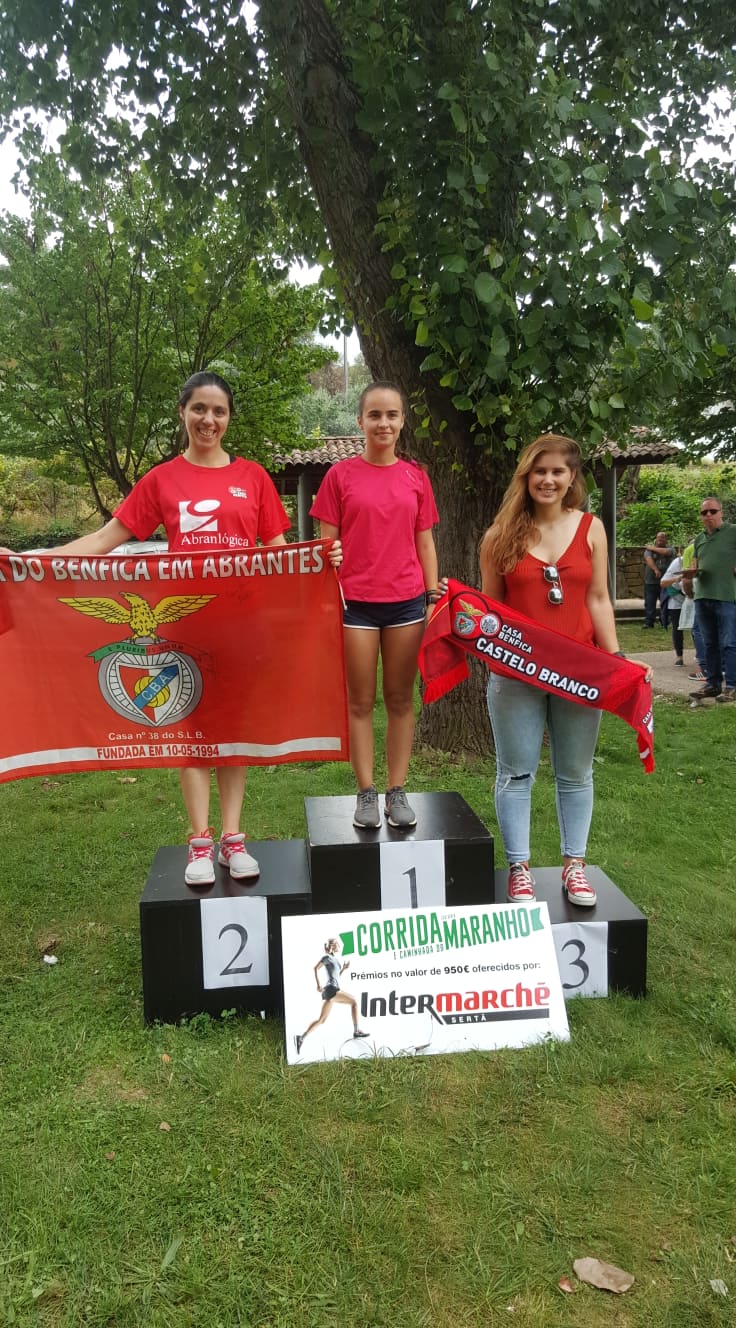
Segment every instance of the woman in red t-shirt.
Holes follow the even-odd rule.
[[[178,404],[182,428],[182,451],[179,456],[148,471],[116,510],[111,520],[100,530],[61,547],[57,552],[101,556],[133,538],[147,539],[160,523],[165,526],[170,552],[214,551],[256,545],[284,545],[289,522],[272,480],[260,464],[237,457],[232,460],[222,445],[233,411],[233,395],[229,384],[216,373],[206,371],[193,374],[182,387]],[[209,826],[211,770],[200,766],[181,769],[181,789],[191,828],[185,880],[190,886],[214,883],[215,831]],[[217,860],[238,880],[259,876],[259,864],[247,851],[240,827],[246,775],[245,766],[222,766],[215,769],[221,806],[222,830]],[[339,565],[341,554],[339,543],[328,555],[333,565]]]
[[[415,462],[396,454],[404,417],[404,404],[400,390],[388,381],[371,382],[360,397],[358,421],[366,436],[362,454],[334,465],[325,476],[310,512],[319,519],[322,538],[340,538],[344,552],[340,578],[345,601],[344,632],[351,758],[359,789],[353,823],[360,828],[378,828],[382,823],[374,777],[374,746],[373,723],[379,650],[383,667],[383,693],[387,712],[386,753],[388,771],[385,813],[391,826],[410,829],[417,821],[404,791],[414,736],[413,690],[417,672],[417,656],[425,625],[426,603],[440,598],[437,559],[432,529],[439,519],[427,473]]]
[[[546,434],[525,447],[494,522],[482,539],[480,554],[483,592],[550,628],[620,656],[613,609],[607,587],[607,541],[602,521],[580,509],[587,492],[581,475],[582,457],[578,443],[561,435]],[[513,902],[534,900],[534,881],[529,869],[531,792],[546,727],[549,733],[561,841],[563,890],[572,905],[594,906],[597,897],[585,874],[585,857],[593,804],[592,767],[601,711],[548,693],[525,682],[490,673],[487,696],[496,752],[495,806],[509,866],[508,899]]]

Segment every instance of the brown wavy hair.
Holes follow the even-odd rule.
[[[587,490],[581,474],[583,461],[581,450],[576,441],[563,435],[549,433],[538,437],[524,448],[493,523],[485,533],[480,544],[481,565],[489,563],[500,574],[505,575],[512,570],[533,544],[534,529],[534,506],[529,494],[527,480],[539,457],[545,452],[558,452],[573,472],[573,481],[563,500],[563,507],[569,510],[582,508]]]

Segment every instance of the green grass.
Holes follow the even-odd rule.
[[[632,732],[605,716],[596,761],[596,807],[590,855],[650,917],[649,996],[578,1002],[570,1007],[571,1041],[522,1051],[287,1068],[280,1020],[199,1017],[182,1027],[143,1027],[137,906],[150,862],[160,844],[181,841],[185,828],[175,772],[138,772],[134,785],[115,773],[20,781],[0,789],[2,872],[0,1114],[0,1324],[45,1328],[304,1328],[338,1323],[344,1328],[487,1328],[509,1323],[536,1328],[689,1328],[732,1324],[736,1279],[736,1019],[733,777],[736,716],[729,708],[691,712],[677,701],[657,703],[657,774],[642,775]],[[255,770],[249,775],[248,830],[254,839],[303,835],[303,795],[349,793],[353,777],[340,765]],[[491,760],[475,764],[428,752],[415,758],[410,787],[456,789],[493,828]],[[584,1254],[616,1262],[637,1277],[632,1291],[619,1298],[585,1287],[566,1297],[556,1284]],[[552,783],[545,765],[535,789],[534,859],[543,865],[558,859]],[[51,969],[39,957],[53,936],[60,963]],[[717,1296],[708,1283],[719,1277],[729,1286],[730,1300]]]
[[[617,632],[620,645],[628,653],[659,651],[672,652],[672,637],[670,627],[665,630],[658,626],[653,629],[645,629],[640,620],[618,620],[617,625]],[[691,632],[686,629],[685,638],[685,645],[688,656],[693,655]]]

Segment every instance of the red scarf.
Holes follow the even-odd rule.
[[[448,581],[448,593],[434,613],[428,625],[419,654],[419,666],[424,684],[424,701],[431,704],[470,675],[465,652],[481,659],[492,672],[528,683],[557,696],[614,713],[635,729],[640,755],[647,773],[654,771],[652,694],[641,666],[544,627],[524,615],[455,580]]]

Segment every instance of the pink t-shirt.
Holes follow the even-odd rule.
[[[196,465],[179,456],[150,470],[138,482],[113,514],[140,539],[147,539],[159,524],[164,524],[172,552],[218,550],[254,546],[258,540],[265,544],[289,528],[290,523],[271,478],[259,464],[239,457],[223,467],[205,467]]]
[[[432,527],[439,519],[430,482],[426,472],[414,462],[400,459],[390,466],[373,465],[360,456],[334,464],[324,477],[311,509],[311,516],[338,527],[345,559],[339,572],[345,598],[366,602],[396,602],[414,598],[424,591],[424,580],[415,545],[416,534]]]

